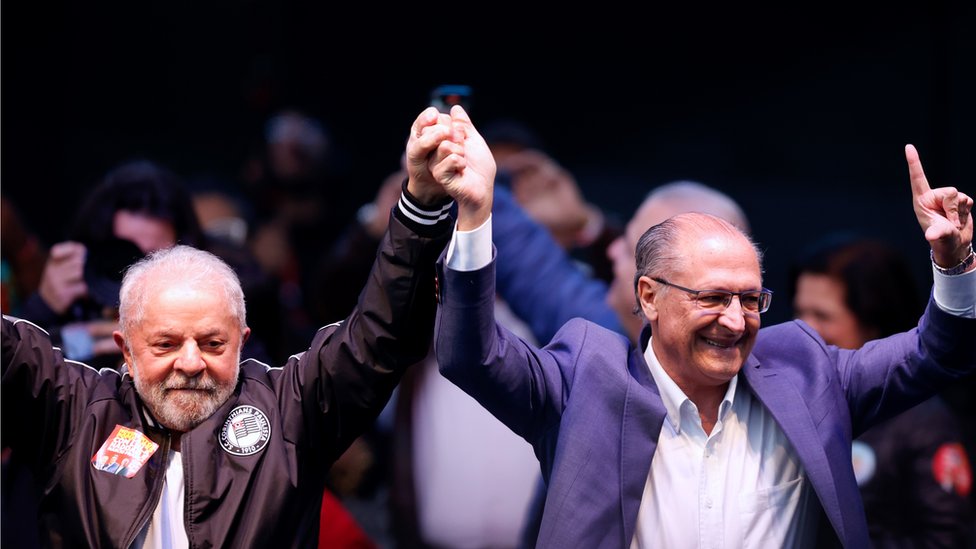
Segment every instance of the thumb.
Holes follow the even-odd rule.
[[[461,105],[452,106],[451,115],[454,120],[458,122],[463,131],[466,136],[477,136],[481,141],[483,139],[471,120],[468,114]]]
[[[454,105],[451,109],[451,116],[461,121],[466,123],[471,124],[471,120],[468,114],[461,105]]]

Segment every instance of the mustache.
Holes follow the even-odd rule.
[[[162,385],[163,391],[174,390],[197,390],[213,392],[217,391],[217,384],[215,380],[208,376],[187,376],[184,374],[174,372],[168,376]]]

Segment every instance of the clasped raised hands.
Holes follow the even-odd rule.
[[[496,170],[495,161],[487,144],[461,106],[455,104],[449,114],[440,113],[433,107],[426,108],[414,122],[407,145],[406,158],[409,192],[424,202],[430,203],[447,194],[458,202],[458,230],[469,230],[479,227],[491,213],[493,187]]]

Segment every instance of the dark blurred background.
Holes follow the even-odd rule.
[[[235,2],[5,3],[2,19],[2,190],[23,212],[28,224],[50,244],[63,238],[63,224],[86,190],[110,167],[134,155],[155,159],[187,177],[206,173],[234,181],[261,137],[264,122],[280,108],[296,107],[318,118],[331,134],[338,188],[332,191],[351,217],[358,205],[371,200],[383,177],[396,169],[410,123],[438,84],[469,84],[474,90],[471,113],[477,124],[508,116],[524,121],[542,136],[550,153],[576,175],[587,198],[625,220],[651,187],[674,179],[695,179],[726,191],[742,203],[767,254],[767,286],[786,295],[786,263],[804,245],[831,230],[856,231],[894,241],[915,260],[923,287],[931,282],[926,245],[913,216],[903,146],[915,143],[933,185],[955,185],[976,195],[973,128],[976,121],[976,38],[973,2],[867,5],[827,3],[781,7],[587,3],[544,8],[484,3],[473,13],[460,13],[446,4],[409,10],[404,6],[308,4],[263,0]],[[767,322],[786,319],[789,302],[775,300]]]

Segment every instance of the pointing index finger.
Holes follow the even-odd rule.
[[[912,188],[913,196],[918,197],[931,190],[923,169],[921,161],[916,148],[911,144],[907,144],[905,148],[906,159],[908,163],[911,184]]]

